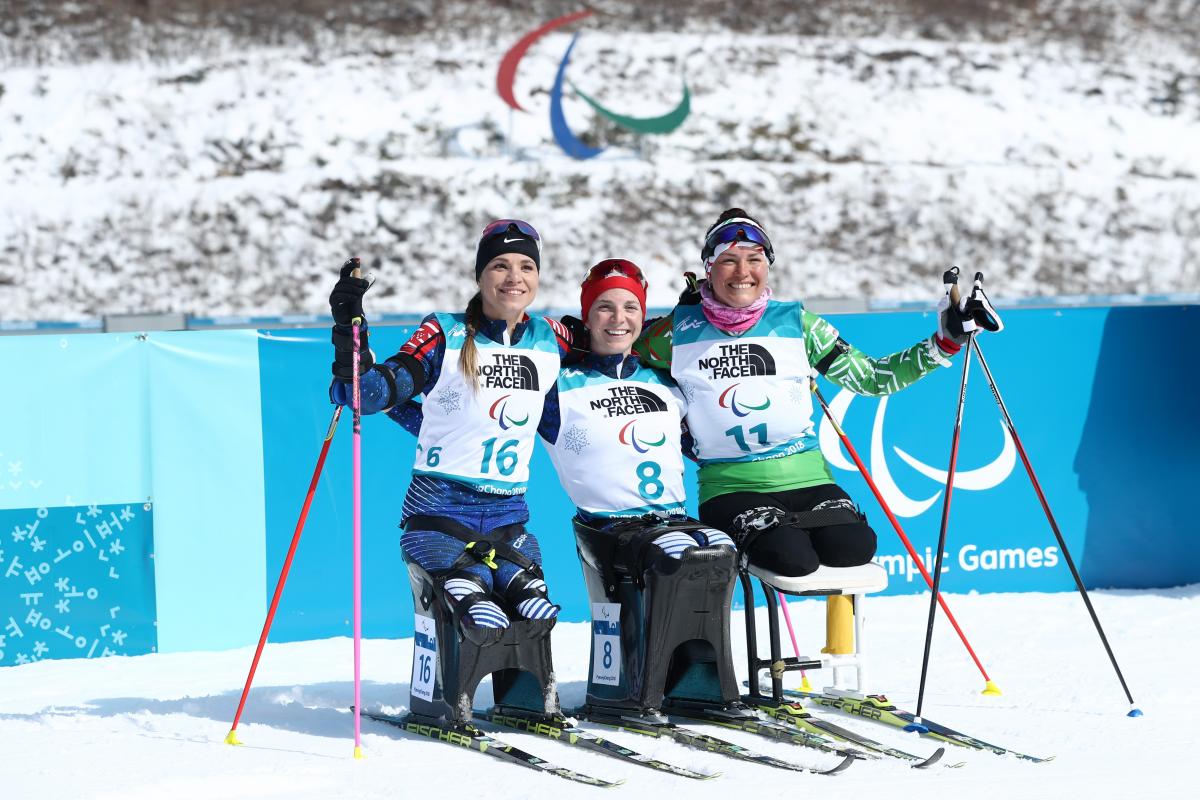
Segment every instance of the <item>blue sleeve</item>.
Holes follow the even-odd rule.
[[[552,445],[556,443],[561,423],[561,418],[558,389],[555,383],[545,395],[542,415],[538,430],[539,435],[548,443]]]
[[[423,417],[423,409],[420,403],[411,400],[407,402],[393,407],[386,412],[388,417],[399,424],[407,431],[415,436],[419,435]]]
[[[392,404],[392,393],[387,377],[378,366],[374,366],[359,378],[360,394],[360,412],[365,415],[377,413]],[[351,405],[352,384],[334,379],[330,387],[329,394],[332,403],[347,406]],[[413,387],[411,375],[402,368],[393,371],[397,395],[401,397],[411,397]]]
[[[698,463],[698,457],[696,451],[694,438],[691,434],[685,418],[682,422],[681,429],[681,451],[684,456],[690,460]]]

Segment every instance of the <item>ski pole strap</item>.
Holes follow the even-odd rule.
[[[850,346],[840,335],[835,341],[828,353],[819,360],[815,366],[815,368],[821,375],[825,375],[831,367],[836,359],[850,350]]]
[[[492,569],[496,569],[495,557],[506,560],[540,578],[544,577],[540,566],[508,542],[526,532],[523,523],[515,523],[497,528],[483,534],[450,518],[431,515],[414,515],[404,521],[404,530],[427,530],[446,534],[465,543],[466,547],[463,553],[450,569],[458,569],[475,562],[483,563]]]

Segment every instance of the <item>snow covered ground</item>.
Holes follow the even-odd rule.
[[[1196,719],[1200,709],[1191,681],[1200,652],[1200,585],[1150,592],[1097,592],[1092,596],[1145,717],[1127,719],[1123,696],[1077,594],[952,595],[950,604],[1004,695],[995,699],[981,696],[982,681],[943,619],[938,623],[926,716],[1020,751],[1057,758],[1039,765],[956,749],[945,760],[967,762],[961,769],[910,770],[899,762],[858,763],[837,778],[795,774],[699,753],[674,744],[616,732],[611,738],[676,764],[724,773],[712,782],[689,781],[521,734],[505,732],[499,737],[557,763],[601,777],[628,780],[620,789],[604,790],[578,785],[364,721],[365,761],[351,759],[352,644],[345,639],[268,646],[239,732],[243,748],[223,745],[253,649],[98,660],[46,661],[0,671],[0,748],[4,765],[1,796],[15,800],[183,798],[329,798],[538,797],[645,796],[658,791],[684,791],[694,798],[763,797],[880,798],[912,793],[949,798],[1195,798],[1189,767],[1198,742]],[[927,597],[905,596],[870,600],[868,632],[874,687],[911,710],[915,696]],[[412,639],[367,641],[364,645],[364,705],[400,711],[407,701]],[[589,627],[569,623],[554,630],[554,650],[564,706],[583,700]],[[828,763],[819,753],[715,728],[711,732],[770,754],[812,764]],[[824,616],[823,603],[811,601],[792,604],[802,648],[819,648]],[[917,753],[933,751],[929,742],[859,720],[837,717],[838,722]],[[475,702],[478,708],[491,701],[486,682]],[[734,643],[741,642],[740,615],[735,615]]]

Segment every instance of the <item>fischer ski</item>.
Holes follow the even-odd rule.
[[[520,713],[507,709],[501,710],[493,709],[488,711],[474,711],[475,717],[501,727],[545,737],[552,740],[585,748],[589,750],[661,771],[689,778],[705,780],[717,777],[722,773],[702,773],[674,765],[637,752],[614,741],[602,738],[573,724],[570,719],[560,716],[551,717]]]
[[[773,720],[767,720],[754,715],[710,707],[684,705],[673,703],[663,710],[669,715],[730,728],[774,740],[811,748],[827,753],[861,759],[877,758],[877,756],[851,748],[841,748],[818,733],[782,724]]]
[[[903,729],[915,723],[915,715],[897,708],[883,695],[870,695],[859,698],[808,692],[788,689],[783,692],[790,696],[802,697],[823,706],[879,723]],[[921,724],[928,730],[920,735],[959,746],[1000,755],[1008,755],[1035,763],[1043,763],[1051,760],[1055,757],[1037,757],[998,746],[932,721],[922,717]]]
[[[592,712],[581,709],[576,715],[590,722],[650,736],[668,738],[681,744],[733,758],[792,771],[807,772],[824,775],[835,775],[847,769],[857,758],[853,755],[847,755],[836,765],[828,770],[805,767],[788,761],[757,753],[734,743],[669,722],[657,722],[630,716]]]
[[[374,712],[361,711],[363,717],[399,728],[407,732],[452,745],[459,746],[500,759],[505,762],[538,770],[576,782],[599,787],[614,787],[620,785],[625,781],[606,781],[559,766],[489,736],[473,726],[467,725],[459,728],[438,724],[432,721],[422,720],[414,715],[398,716]]]
[[[811,714],[799,702],[777,701],[766,698],[745,697],[746,701],[776,721],[818,734],[823,734],[859,747],[866,751],[866,755],[876,758],[887,756],[908,762],[914,769],[924,769],[940,762],[946,749],[941,746],[926,758],[879,742]],[[962,762],[944,765],[950,768],[963,767]]]

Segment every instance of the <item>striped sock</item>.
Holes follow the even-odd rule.
[[[725,533],[715,529],[706,528],[696,532],[697,536],[704,538],[707,546],[719,546],[723,545],[731,547],[735,547],[734,541]]]
[[[670,531],[655,538],[651,543],[663,551],[663,553],[672,558],[681,559],[683,552],[689,548],[697,546],[696,542],[689,533],[681,531]]]
[[[488,600],[478,600],[469,605],[463,617],[469,617],[472,624],[478,627],[506,629],[510,624],[506,615],[498,605]],[[457,601],[471,594],[480,592],[483,587],[472,581],[459,578],[450,578],[445,583],[445,592]]]
[[[517,605],[517,610],[523,618],[537,620],[550,619],[556,617],[559,609],[544,596],[536,596],[520,601]],[[546,585],[541,579],[533,579],[526,584],[525,589],[534,591],[544,589]]]

